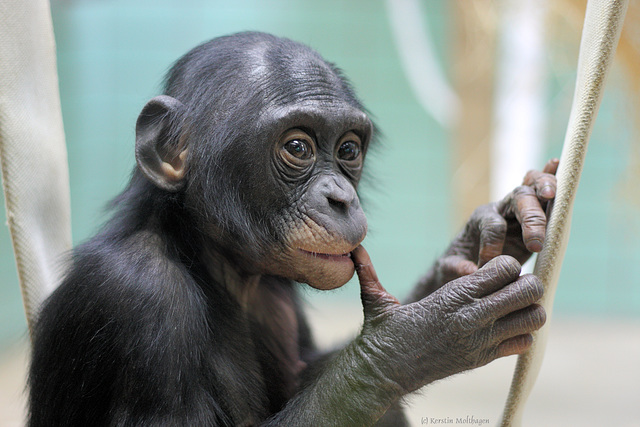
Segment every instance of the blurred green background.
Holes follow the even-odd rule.
[[[401,298],[442,251],[457,230],[453,220],[451,193],[451,135],[423,110],[412,91],[401,65],[391,34],[384,2],[368,0],[337,1],[254,0],[220,1],[188,0],[178,1],[126,0],[80,1],[52,1],[53,22],[56,34],[62,107],[69,155],[74,245],[92,235],[106,218],[103,206],[123,188],[134,165],[133,147],[135,118],[147,100],[160,93],[161,79],[174,60],[194,46],[216,36],[247,30],[266,31],[308,44],[344,70],[383,133],[382,143],[368,159],[369,178],[361,190],[371,227],[366,242],[384,286]],[[595,127],[576,205],[571,238],[556,299],[556,313],[604,316],[640,316],[640,257],[638,196],[621,190],[630,179],[628,162],[635,139],[631,107],[622,84],[616,84],[622,74],[614,72]],[[0,240],[0,347],[25,336],[25,325],[9,235],[6,227],[1,227]],[[559,156],[569,112],[575,76],[573,68],[556,69],[550,74],[546,110],[548,122],[546,157]],[[425,12],[443,69],[448,69],[452,42],[450,9],[446,0],[425,1]],[[358,286],[353,282],[328,297],[310,291],[306,298],[333,298],[357,302]]]

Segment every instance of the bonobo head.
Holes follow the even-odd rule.
[[[139,168],[148,179],[165,192],[174,193],[193,220],[190,227],[203,235],[211,249],[223,256],[243,273],[280,275],[324,289],[339,287],[351,278],[355,269],[349,254],[365,237],[367,225],[356,191],[372,132],[372,125],[349,85],[337,69],[308,47],[292,41],[261,33],[242,33],[212,40],[197,47],[178,60],[167,76],[165,94],[149,101],[138,118],[136,133],[136,156]]]

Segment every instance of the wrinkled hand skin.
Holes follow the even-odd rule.
[[[362,333],[356,341],[360,356],[375,366],[382,376],[405,393],[411,392],[429,383],[456,373],[484,365],[499,357],[523,353],[532,343],[531,333],[543,325],[546,318],[544,308],[534,303],[541,298],[543,291],[540,281],[533,275],[520,275],[521,264],[511,256],[498,256],[471,274],[450,282],[420,301],[404,305],[382,288],[366,250],[360,246],[352,254],[360,282],[365,318]]]
[[[454,240],[444,255],[437,260],[432,268],[420,281],[410,296],[408,301],[417,301],[454,279],[473,273],[492,259],[500,255],[509,255],[515,258],[522,264],[535,252],[541,252],[547,223],[546,209],[549,203],[556,197],[556,175],[559,159],[551,159],[541,171],[530,170],[524,178],[523,183],[500,201],[484,205],[476,209],[462,231]]]

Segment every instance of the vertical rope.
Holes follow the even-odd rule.
[[[0,4],[0,109],[0,156],[8,226],[10,230],[27,320],[30,328],[35,314],[40,304],[57,284],[59,255],[71,248],[69,185],[67,160],[59,96],[54,37],[48,0],[2,0]]]
[[[569,236],[572,209],[586,153],[588,142],[602,97],[605,79],[615,52],[629,0],[589,0],[587,7],[580,48],[575,92],[569,121],[557,176],[558,181],[557,194],[549,221],[543,250],[538,256],[534,272],[541,280],[545,288],[545,294],[541,302],[547,311],[549,320],[552,312],[553,302],[561,267]],[[502,426],[520,426],[526,401],[532,389],[540,369],[546,345],[548,326],[535,333],[533,346],[525,353],[519,356],[502,419]]]

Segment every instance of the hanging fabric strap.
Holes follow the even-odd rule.
[[[569,236],[572,209],[585,157],[588,142],[602,97],[605,79],[614,55],[628,4],[628,0],[588,0],[580,48],[577,72],[577,78],[573,102],[557,175],[558,184],[557,193],[549,221],[543,250],[538,256],[534,272],[541,280],[545,289],[545,293],[541,303],[545,307],[549,320],[552,312],[553,301],[563,259]],[[532,347],[518,358],[510,390],[504,411],[501,425],[505,427],[520,426],[525,403],[532,389],[541,366],[546,344],[548,326],[535,333]]]
[[[27,321],[30,329],[38,307],[58,283],[60,255],[71,248],[69,183],[67,160],[59,96],[55,49],[49,0],[3,0],[0,4],[0,109],[0,156],[7,220],[12,240]]]

